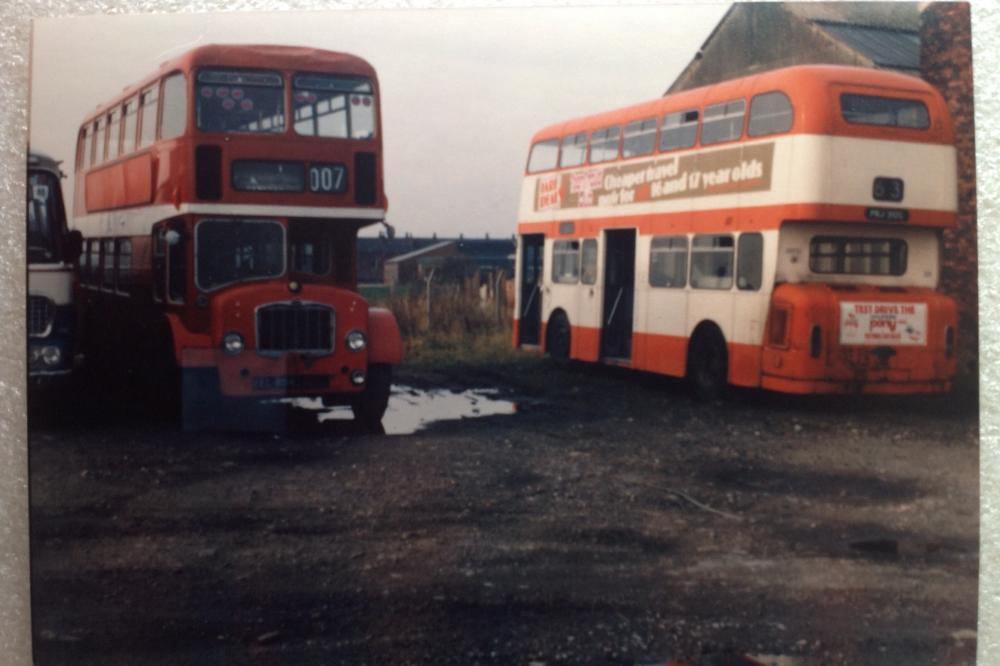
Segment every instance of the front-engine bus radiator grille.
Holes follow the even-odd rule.
[[[310,353],[330,353],[333,349],[335,322],[335,313],[331,307],[317,304],[304,304],[296,302],[275,304],[261,307],[257,312],[257,351],[263,353],[303,352]]]
[[[47,297],[41,296],[30,296],[28,304],[28,332],[31,337],[43,337],[48,335],[52,325],[55,309],[53,301]]]

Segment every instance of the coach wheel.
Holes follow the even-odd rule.
[[[380,430],[383,416],[387,408],[391,389],[392,366],[383,364],[374,364],[369,367],[364,390],[352,403],[352,410],[357,421],[366,428],[376,432]]]
[[[571,329],[567,318],[563,313],[559,312],[554,315],[549,321],[547,326],[546,341],[546,349],[552,358],[558,360],[567,360],[570,354],[571,336]]]
[[[702,401],[714,401],[723,397],[728,386],[727,379],[727,370],[728,362],[725,344],[720,334],[714,330],[702,330],[692,341],[688,361],[688,379],[696,398]]]

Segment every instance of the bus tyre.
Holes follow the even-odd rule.
[[[568,360],[570,355],[571,335],[571,329],[567,317],[562,312],[558,312],[550,318],[547,326],[546,335],[546,349],[552,358],[558,361],[563,361]]]
[[[381,428],[381,422],[388,405],[391,388],[392,365],[383,364],[372,364],[368,370],[365,388],[351,404],[356,421],[369,430],[378,432]]]
[[[727,379],[728,361],[725,343],[720,333],[714,330],[704,330],[694,335],[689,352],[687,377],[696,398],[701,401],[709,402],[724,398],[728,385]]]

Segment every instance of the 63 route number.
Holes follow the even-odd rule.
[[[339,164],[330,164],[316,163],[309,166],[308,174],[309,178],[309,188],[311,192],[330,193],[343,192],[346,188],[346,170],[344,166]]]

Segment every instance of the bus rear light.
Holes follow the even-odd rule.
[[[954,354],[955,342],[954,338],[955,338],[954,328],[951,326],[947,326],[945,330],[945,354],[946,358],[952,358]]]
[[[814,325],[811,330],[810,337],[810,356],[814,358],[819,358],[822,348],[822,330],[820,326]]]
[[[787,335],[789,310],[786,308],[773,308],[771,312],[770,323],[768,334],[768,341],[771,346],[785,346],[787,343]]]

